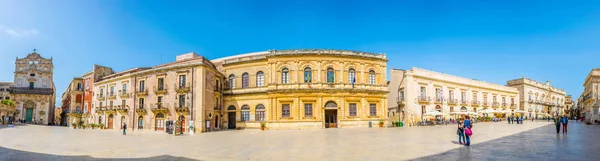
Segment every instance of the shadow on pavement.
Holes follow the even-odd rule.
[[[568,134],[562,134],[562,128],[560,134],[556,134],[556,129],[553,124],[544,126],[508,136],[493,140],[481,143],[473,144],[469,147],[463,147],[455,149],[439,154],[418,158],[414,160],[518,160],[575,160],[579,161],[584,160],[598,160],[600,157],[600,126],[596,125],[585,125],[580,122],[569,122]],[[476,141],[476,135],[471,139]]]
[[[89,161],[102,160],[118,160],[135,161],[158,160],[162,161],[165,160],[190,161],[195,159],[191,159],[182,157],[176,157],[168,155],[157,156],[153,157],[145,158],[93,158],[89,156],[69,156],[57,155],[37,153],[18,150],[10,149],[4,147],[0,147],[0,160],[21,161],[38,161],[51,160],[70,161],[68,160],[80,161],[84,160],[86,161],[91,160]]]

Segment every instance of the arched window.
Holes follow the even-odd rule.
[[[250,121],[250,109],[248,105],[244,105],[243,107],[242,105],[241,112],[241,121]]]
[[[289,69],[287,68],[283,68],[282,71],[282,84],[288,84],[289,82]]]
[[[255,115],[256,118],[254,119],[257,121],[264,121],[265,113],[265,108],[262,104],[258,104],[260,105],[257,105]]]
[[[350,67],[348,74],[348,83],[354,84],[356,82],[356,78],[355,69],[351,68]]]
[[[376,82],[375,71],[371,70],[369,72],[369,84],[371,85],[375,85]]]
[[[327,83],[334,83],[335,79],[334,69],[332,68],[328,68],[327,71]]]
[[[312,82],[312,69],[310,67],[306,67],[304,70],[304,81],[305,83],[309,83]]]
[[[143,129],[144,127],[144,123],[143,116],[139,116],[138,119],[138,129]]]
[[[235,74],[234,76],[233,74],[229,76],[229,87],[230,89],[234,89],[235,87]]]
[[[235,111],[236,109],[236,107],[232,105],[228,107],[227,110],[231,111]]]
[[[248,88],[249,86],[249,74],[247,73],[243,73],[242,78],[242,88]]]
[[[257,87],[261,87],[264,86],[264,73],[262,71],[258,71],[260,72],[257,72],[257,77],[256,79]]]

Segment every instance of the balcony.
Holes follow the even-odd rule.
[[[162,95],[168,92],[167,90],[167,86],[165,85],[161,86],[158,86],[158,89],[155,85],[154,88],[154,93],[158,95]]]
[[[502,107],[505,108],[507,107],[507,103],[502,103]]]
[[[147,96],[148,94],[148,90],[146,89],[142,89],[144,88],[140,89],[137,91],[136,90],[136,95],[139,96]]]
[[[11,87],[10,92],[12,94],[31,94],[46,95],[50,95],[54,94],[54,90],[51,88],[38,88],[20,87]]]
[[[141,105],[137,105],[140,106],[134,111],[139,115],[146,115],[147,113],[146,109],[145,109],[143,104],[139,104]]]
[[[97,94],[97,98],[99,101],[103,101],[107,98],[102,94]]]
[[[484,107],[489,107],[489,103],[487,102],[483,102],[482,105]]]
[[[493,102],[492,105],[493,108],[495,108],[499,107],[500,103],[498,102]]]
[[[190,85],[189,83],[185,85],[183,85],[179,84],[174,87],[177,87],[177,90],[176,88],[177,93],[184,94],[189,92],[190,90]]]
[[[116,99],[116,95],[112,92],[108,95],[108,99],[112,100]]]
[[[126,115],[128,111],[128,108],[130,108],[126,105],[122,106],[124,105],[118,105],[116,110],[122,114]]]
[[[512,103],[514,104],[510,104],[510,107],[511,109],[515,109],[517,107],[516,104]]]
[[[464,100],[461,100],[460,103],[463,107],[464,106],[468,105],[468,101]]]
[[[534,100],[533,99],[529,99],[528,102],[530,103],[534,103]]]
[[[127,92],[125,91],[127,90],[119,92],[120,99],[121,98],[129,98],[131,94]]]
[[[431,98],[426,96],[419,96],[417,99],[418,102],[421,103],[430,103],[431,102]]]
[[[399,108],[400,107],[404,107],[406,104],[405,100],[403,99],[405,98],[399,98],[397,102]]]
[[[478,102],[480,101],[474,100],[471,101],[471,106],[479,106],[480,103]]]
[[[167,107],[161,103],[159,102],[160,103],[156,103],[154,107],[150,110],[155,114],[160,113],[162,112],[163,113],[169,113],[169,111]]]
[[[447,103],[450,105],[456,105],[458,102],[458,100],[456,99],[449,98],[451,99],[448,99]]]
[[[190,110],[189,107],[189,103],[188,103],[184,105],[180,105],[176,107],[178,108],[175,108],[175,111],[178,113],[184,114],[188,114]]]
[[[444,102],[444,99],[440,97],[438,97],[435,99],[435,103],[438,104],[440,104]]]

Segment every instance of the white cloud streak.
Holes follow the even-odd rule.
[[[4,26],[0,25],[0,31],[4,33],[13,37],[30,37],[39,35],[40,33],[38,30],[33,28],[29,29],[15,28],[11,28]]]

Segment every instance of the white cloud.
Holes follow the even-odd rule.
[[[4,33],[14,37],[24,37],[35,36],[39,35],[40,32],[36,29],[31,28],[31,29],[14,28],[10,28],[5,26],[0,25],[0,31],[4,32]]]

